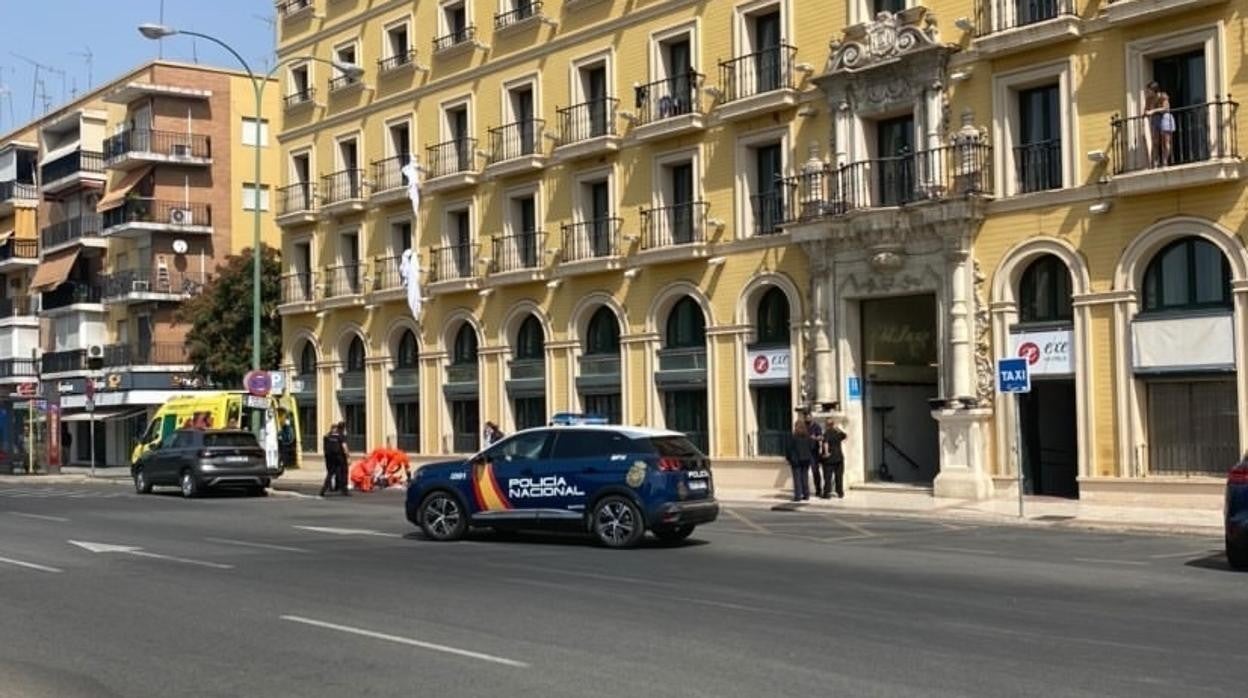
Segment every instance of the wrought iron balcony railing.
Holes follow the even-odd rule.
[[[719,63],[721,88],[724,102],[730,102],[782,89],[790,89],[795,87],[793,75],[797,48],[781,43],[781,45],[731,59]]]
[[[475,171],[477,139],[466,137],[431,145],[426,148],[428,164],[428,177],[434,178]]]
[[[0,245],[0,261],[4,261],[14,259],[37,259],[39,254],[39,245],[38,240],[13,238],[11,237],[4,243]]]
[[[316,293],[317,274],[313,272],[296,272],[283,275],[281,280],[282,296],[282,303],[309,303],[317,300]]]
[[[620,254],[620,232],[622,225],[622,219],[617,217],[608,217],[562,225],[562,261],[570,262],[612,257]]]
[[[86,237],[99,237],[103,222],[102,215],[95,213],[89,213],[80,216],[53,223],[43,228],[41,232],[42,246],[46,248],[68,243],[74,240]]]
[[[297,89],[288,94],[283,97],[283,104],[287,109],[304,104],[310,103],[314,101],[316,92],[315,88],[310,86]]]
[[[108,367],[156,365],[188,365],[192,363],[189,354],[189,348],[185,343],[163,342],[153,342],[145,344],[113,344],[104,347],[104,366]]]
[[[101,296],[106,301],[134,294],[160,294],[188,296],[198,295],[202,292],[210,278],[209,274],[196,271],[180,271],[176,269],[159,268],[155,269],[139,269],[119,271],[100,276]]]
[[[705,202],[691,202],[650,209],[641,209],[642,234],[641,243],[642,249],[654,249],[705,242],[706,215],[710,205]]]
[[[315,211],[317,206],[317,186],[315,182],[300,182],[284,186],[278,189],[278,216],[283,215]]]
[[[557,109],[560,123],[559,145],[567,145],[599,137],[617,135],[615,124],[619,100],[612,96],[588,101],[578,105]]]
[[[1166,114],[1158,113],[1127,117],[1114,116],[1111,121],[1113,132],[1113,172],[1117,174],[1182,165],[1218,159],[1238,158],[1237,125],[1238,104],[1227,95],[1226,99],[1216,98],[1212,101],[1184,107],[1170,109]]]
[[[701,96],[701,89],[704,78],[702,74],[691,70],[687,73],[659,80],[635,87],[635,106],[638,126],[669,118],[703,112]]]
[[[323,204],[332,204],[363,199],[366,195],[366,183],[364,177],[364,169],[346,169],[323,176],[321,182],[321,191],[324,198]]]
[[[402,168],[408,163],[411,158],[410,154],[405,153],[376,161],[372,163],[373,169],[372,189],[374,193],[404,188],[406,183],[402,174]]]
[[[102,302],[102,287],[96,283],[79,281],[68,281],[53,289],[53,290],[41,293],[41,307],[43,311],[53,310],[77,304],[97,304]]]
[[[331,266],[326,269],[327,297],[334,298],[358,294],[362,292],[361,277],[361,263],[353,263]]]
[[[212,226],[211,208],[208,204],[190,202],[161,200],[148,198],[136,197],[126,199],[121,205],[103,212],[103,229],[106,230],[129,223],[161,224],[173,226]]]
[[[510,27],[537,16],[541,14],[543,4],[541,0],[515,0],[512,9],[494,14],[494,27],[496,31]]]
[[[417,56],[417,52],[415,48],[410,48],[404,51],[398,52],[388,57],[377,59],[379,73],[386,73],[415,63]]]
[[[182,132],[147,129],[130,129],[105,139],[103,146],[104,162],[113,162],[132,153],[137,154],[151,154],[175,158],[208,158],[212,156],[210,137],[205,135]]]
[[[449,49],[456,46],[474,41],[476,38],[476,29],[475,25],[468,25],[460,29],[453,30],[447,34],[437,37],[433,39],[433,50],[435,53]]]
[[[530,155],[539,154],[541,149],[541,141],[544,128],[544,121],[540,119],[530,119],[489,129],[490,147],[488,163],[492,164]]]
[[[434,282],[468,279],[476,277],[475,264],[479,254],[479,244],[461,244],[432,248],[432,260],[431,277]]]
[[[31,183],[27,183],[10,180],[11,181],[0,182],[0,202],[6,201],[23,200],[33,200],[37,198],[37,188],[35,184]]]
[[[543,260],[546,244],[546,235],[544,231],[529,231],[511,235],[493,238],[493,259],[494,269],[499,272],[504,272],[539,269],[543,266]]]
[[[82,150],[75,150],[45,164],[41,168],[42,182],[47,183],[54,182],[78,173],[103,173],[103,154],[99,152]]]
[[[1019,145],[1013,148],[1016,183],[1015,190],[1020,193],[1027,193],[1061,188],[1063,184],[1063,175],[1062,140],[1058,138]]]

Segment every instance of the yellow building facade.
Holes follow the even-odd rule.
[[[279,4],[279,56],[294,60],[286,75],[281,147],[286,178],[276,210],[283,237],[283,344],[309,436],[345,419],[356,450],[389,443],[426,456],[475,451],[486,420],[511,432],[568,410],[686,431],[716,460],[720,485],[784,487],[783,435],[802,406],[845,427],[848,482],[930,486],[938,496],[978,498],[1012,493],[1021,466],[1029,493],[1084,497],[1146,491],[1199,495],[1213,490],[1248,438],[1242,359],[1248,267],[1240,230],[1244,210],[1235,102],[1240,34],[1230,2],[1118,0],[1112,3],[902,2],[462,1],[434,3],[303,0]],[[1028,356],[1035,389],[1016,404],[994,392],[994,358]],[[419,270],[423,312],[414,319],[406,301],[404,251]],[[401,168],[418,166],[420,204],[414,217]],[[362,66],[362,79],[324,62]]]

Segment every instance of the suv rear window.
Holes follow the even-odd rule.
[[[243,447],[258,448],[259,444],[255,436],[247,433],[220,433],[216,434],[204,434],[204,447]]]
[[[619,433],[603,430],[592,430],[570,429],[557,432],[557,438],[552,457],[558,459],[568,459],[607,456],[613,454],[625,453],[629,450],[628,439]]]
[[[642,442],[649,442],[654,452],[663,457],[690,458],[698,458],[702,455],[695,445],[685,436],[664,436],[638,440]]]

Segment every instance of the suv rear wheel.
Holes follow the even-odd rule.
[[[189,499],[197,497],[201,492],[201,488],[199,483],[190,469],[182,470],[179,481],[182,497]]]
[[[134,485],[137,494],[149,494],[152,490],[152,485],[147,478],[144,468],[140,467],[135,470],[134,477]]]
[[[464,511],[458,500],[448,492],[436,491],[429,494],[422,500],[418,512],[418,519],[422,530],[429,539],[440,541],[450,541],[460,539],[467,531],[467,519]]]
[[[680,525],[657,529],[653,533],[659,540],[666,543],[674,543],[682,541],[688,538],[695,529],[695,525]]]
[[[628,498],[618,495],[610,495],[599,501],[594,508],[591,525],[593,533],[603,545],[613,548],[627,548],[636,546],[644,538],[645,528],[644,520],[638,507]]]

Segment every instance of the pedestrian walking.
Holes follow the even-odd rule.
[[[345,423],[339,422],[332,426],[330,432],[323,437],[323,451],[325,459],[326,474],[319,496],[324,497],[328,491],[338,490],[345,496],[350,496],[347,487],[347,464],[348,456],[344,438]]]
[[[799,418],[794,424],[786,449],[786,459],[790,466],[792,475],[794,489],[793,498],[794,502],[809,500],[810,496],[810,473],[812,464],[814,460],[814,445],[807,429],[805,420]]]
[[[483,434],[484,442],[486,447],[490,446],[504,438],[505,435],[499,427],[492,421],[487,421],[484,427]]]
[[[823,485],[822,489],[816,484],[817,495],[822,498],[829,499],[834,488],[838,499],[844,499],[843,481],[844,477],[844,457],[842,445],[848,435],[834,423],[829,417],[822,432],[822,437],[820,441],[820,468],[823,472]]]
[[[279,408],[278,413],[278,419],[279,425],[278,429],[279,461],[283,470],[295,467],[297,455],[296,436],[290,413],[286,410]]]

